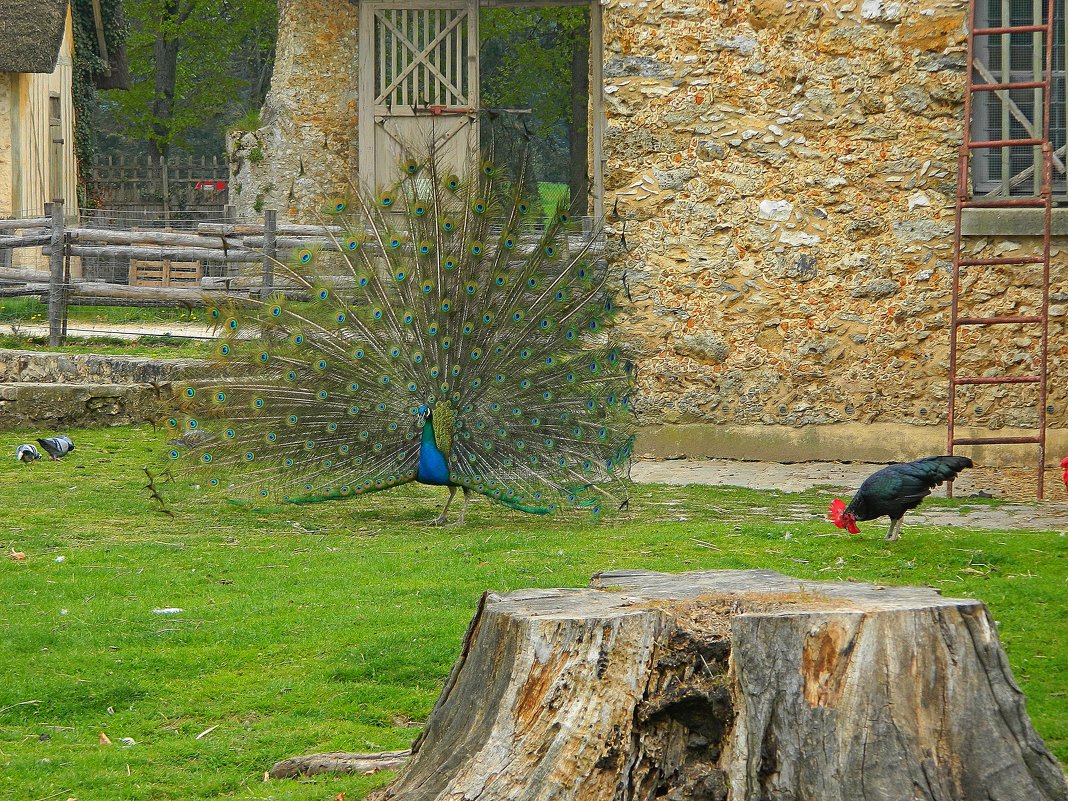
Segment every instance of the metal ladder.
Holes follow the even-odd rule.
[[[1034,444],[1038,446],[1037,467],[1037,498],[1043,498],[1046,436],[1046,410],[1048,367],[1048,309],[1049,305],[1053,151],[1050,139],[1050,115],[1054,13],[1054,0],[1048,0],[1046,24],[976,28],[976,5],[981,0],[970,0],[963,139],[958,158],[950,332],[948,426],[948,454],[953,455],[955,446],[1014,444]],[[956,432],[956,396],[958,387],[991,384],[1035,384],[1038,392],[1038,431],[1032,436],[957,437]],[[963,376],[959,374],[957,362],[958,333],[963,326],[1006,325],[1038,326],[1040,341],[1039,368],[1036,374],[1017,376]],[[1029,266],[1041,264],[1042,274],[1040,314],[994,317],[964,316],[960,314],[960,268],[1008,265]],[[970,208],[1022,208],[1043,209],[1042,255],[995,258],[966,258],[962,251],[962,210]],[[996,199],[972,199],[969,193],[969,171],[971,156],[977,149],[1032,145],[1041,149],[1041,183],[1038,197],[1004,197]],[[1007,103],[1007,92],[1014,89],[1039,89],[1042,94],[1042,104],[1035,103],[1035,110],[1041,109],[1041,138],[972,141],[972,97],[979,92],[1004,92]],[[975,37],[1017,34],[1044,34],[1044,70],[1041,80],[1002,83],[990,82],[991,75],[981,76],[987,83],[975,83]],[[949,481],[946,493],[952,498],[953,486]],[[1032,134],[1037,134],[1037,127],[1032,120]]]

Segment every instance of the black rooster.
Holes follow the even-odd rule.
[[[893,541],[898,539],[904,513],[917,506],[930,494],[933,487],[954,479],[962,470],[974,466],[969,458],[957,456],[930,456],[912,462],[891,464],[865,479],[847,507],[841,499],[835,499],[829,510],[830,519],[837,527],[847,529],[852,533],[860,533],[855,522],[871,520],[887,514],[891,522],[885,539]]]

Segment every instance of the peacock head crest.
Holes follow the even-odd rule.
[[[427,423],[432,422],[432,410],[426,405],[421,405],[417,412],[417,419],[419,427],[424,427]]]

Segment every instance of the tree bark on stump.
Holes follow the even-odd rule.
[[[594,576],[589,589],[522,590],[501,596],[486,594],[467,632],[461,654],[406,766],[392,784],[373,794],[374,801],[638,801],[661,798],[671,801],[915,801],[1066,801],[1068,794],[1063,771],[1033,730],[987,610],[977,601],[944,598],[931,589],[796,580],[771,571],[711,571],[676,575],[620,570]]]

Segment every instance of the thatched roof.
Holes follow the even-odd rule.
[[[39,73],[51,73],[55,68],[64,32],[68,0],[0,0],[0,72]]]

